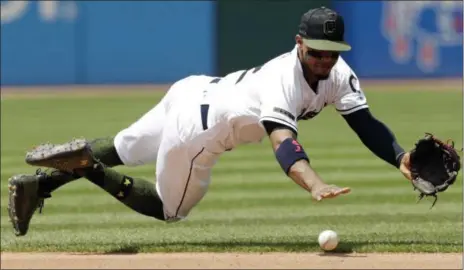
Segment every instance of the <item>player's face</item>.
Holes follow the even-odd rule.
[[[318,79],[322,80],[328,78],[331,71],[333,67],[336,63],[339,57],[340,52],[330,51],[325,51],[315,50],[308,47],[303,44],[301,39],[297,38],[297,41],[299,45],[300,53],[303,63],[308,70]]]
[[[309,48],[305,48],[305,63],[309,69],[312,71],[314,75],[320,79],[327,79],[333,67],[337,61],[339,56],[339,52],[327,51],[322,51],[314,50]]]

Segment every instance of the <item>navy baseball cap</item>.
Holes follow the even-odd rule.
[[[303,39],[303,43],[310,48],[317,50],[330,51],[347,51],[351,50],[351,46],[346,42],[344,40],[344,22],[343,17],[331,9],[324,7],[312,9],[302,15],[298,33]]]

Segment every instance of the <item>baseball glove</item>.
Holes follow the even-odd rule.
[[[445,191],[447,188],[455,182],[458,173],[461,167],[460,161],[460,157],[454,147],[454,142],[449,143],[445,143],[436,138],[431,133],[426,133],[425,137],[421,139],[416,143],[414,148],[410,151],[410,168],[412,179],[412,184],[415,190],[419,190],[419,201],[426,196],[433,196],[435,199],[431,207],[432,208],[435,204],[438,198],[437,193]]]

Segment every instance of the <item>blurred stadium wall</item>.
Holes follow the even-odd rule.
[[[361,78],[406,79],[462,77],[463,63],[462,31],[463,17],[462,1],[350,1],[342,2],[289,0],[284,1],[149,1],[7,1],[1,0],[1,85],[21,85],[117,84],[162,84],[169,83],[191,74],[223,75],[231,71],[257,65],[277,55],[292,49],[300,17],[309,8],[322,5],[334,8],[346,17],[346,38],[353,46],[353,50],[343,55]]]

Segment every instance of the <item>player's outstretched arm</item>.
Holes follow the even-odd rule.
[[[404,150],[398,143],[394,135],[387,126],[372,115],[368,108],[365,108],[343,116],[346,121],[349,125],[356,133],[365,146],[373,152],[377,156],[386,162],[400,169],[400,170],[406,178],[411,179],[411,174],[409,168],[409,153]]]
[[[312,194],[312,196],[315,200],[319,201],[325,198],[330,198],[338,196],[338,195],[350,192],[350,188],[342,188],[332,185],[326,184],[310,166],[308,157],[301,146],[296,139],[296,134],[289,128],[284,125],[277,123],[266,121],[263,123],[268,133],[277,160],[284,171],[294,182]]]

